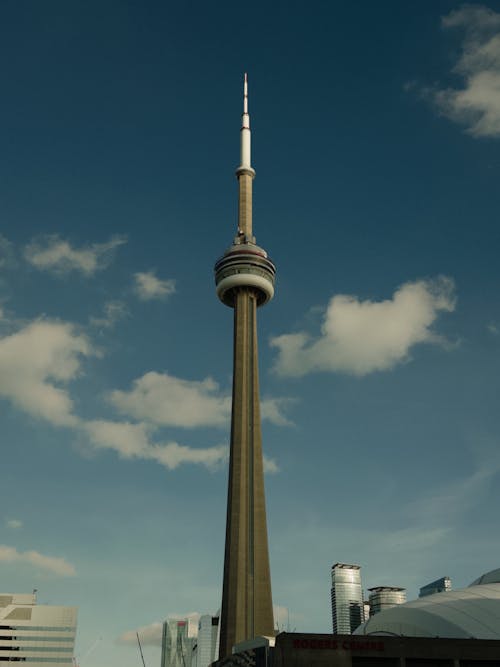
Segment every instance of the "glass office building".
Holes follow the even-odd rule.
[[[351,634],[360,624],[364,622],[364,610],[363,595],[361,583],[360,569],[359,565],[341,563],[337,563],[332,566],[331,576],[332,575],[331,597],[333,634]]]
[[[369,588],[369,599],[370,617],[384,610],[406,602],[406,591],[404,588],[384,586]]]
[[[452,587],[451,584],[451,580],[447,575],[426,585],[420,588],[419,597],[423,597],[437,593],[450,591]]]
[[[73,660],[77,613],[76,607],[37,605],[35,593],[25,594],[1,593],[0,598],[0,662],[17,662],[30,663],[30,667],[71,667]]]
[[[179,620],[168,620],[163,623],[161,667],[192,667],[192,657],[194,645],[196,640],[189,636],[189,618]]]
[[[200,617],[198,625],[198,634],[193,654],[193,659],[191,667],[209,667],[217,656],[216,652],[219,621],[218,617],[207,614]]]

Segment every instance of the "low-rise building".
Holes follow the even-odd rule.
[[[77,607],[58,606],[37,604],[35,592],[31,594],[0,593],[0,662],[18,662],[29,663],[30,667],[72,667],[77,619]]]

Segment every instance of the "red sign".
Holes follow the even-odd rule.
[[[293,649],[311,649],[332,650],[355,651],[376,651],[381,652],[385,650],[384,642],[379,640],[344,639],[340,640],[332,638],[333,639],[323,638],[319,639],[313,638],[305,638],[301,639],[293,639]]]

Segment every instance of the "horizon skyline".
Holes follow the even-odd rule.
[[[6,591],[38,590],[40,602],[79,607],[76,657],[83,667],[134,667],[138,660],[135,632],[140,629],[147,666],[159,659],[163,619],[215,612],[220,608],[231,396],[231,313],[216,302],[212,267],[235,227],[242,73],[250,72],[255,223],[259,240],[279,266],[274,303],[259,320],[261,404],[269,545],[275,619],[305,632],[331,630],[330,569],[334,562],[360,563],[363,582],[404,587],[415,600],[420,586],[446,574],[458,590],[499,565],[498,504],[500,500],[500,327],[498,246],[500,102],[500,11],[488,3],[439,0],[416,7],[389,0],[381,7],[367,1],[253,6],[249,13],[225,1],[212,8],[192,1],[171,6],[152,0],[138,7],[128,0],[22,3],[7,0],[0,10],[3,98],[0,129],[0,408],[2,412],[3,510],[0,520],[0,578]]]

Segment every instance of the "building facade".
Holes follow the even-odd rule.
[[[333,634],[351,634],[364,620],[364,609],[363,594],[361,582],[360,565],[341,563],[337,563],[332,566],[331,577],[331,601]]]
[[[369,588],[369,607],[370,611],[369,616],[370,617],[384,610],[406,602],[406,591],[404,588],[384,586]]]
[[[276,638],[274,647],[264,645],[260,647],[246,649],[216,663],[214,667],[500,667],[500,642],[492,640],[448,639],[378,636],[360,637],[349,635],[308,634],[298,633],[281,633]]]
[[[200,617],[198,625],[198,633],[195,646],[193,652],[193,658],[191,667],[208,667],[216,658],[217,643],[219,623],[219,617],[207,614]]]
[[[192,658],[194,645],[196,640],[189,636],[189,619],[176,620],[169,619],[163,622],[161,667],[192,667]]]
[[[0,662],[27,662],[33,667],[56,667],[71,666],[73,662],[77,617],[77,609],[73,607],[42,605],[37,604],[35,593],[29,594],[1,593],[0,598]]]
[[[450,591],[452,589],[451,580],[447,575],[430,583],[420,588],[419,595],[420,598],[437,593]]]

